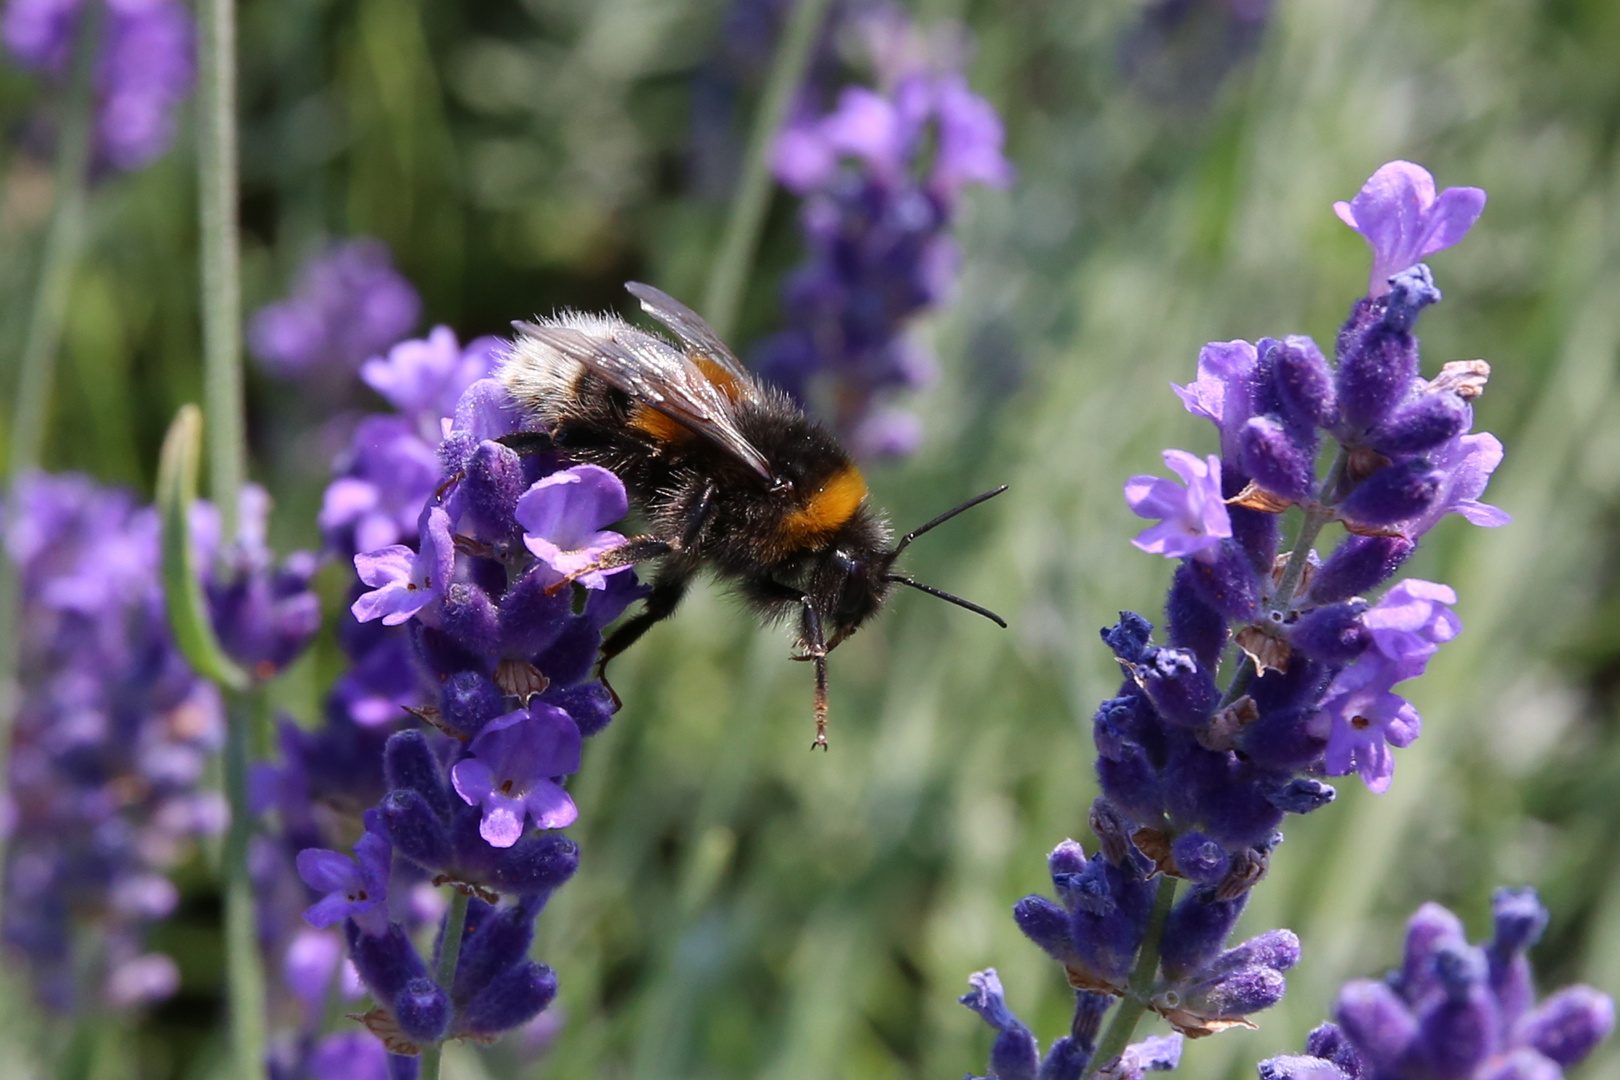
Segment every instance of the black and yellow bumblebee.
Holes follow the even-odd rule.
[[[768,621],[799,612],[800,658],[815,663],[815,747],[827,747],[827,654],[881,608],[893,584],[908,585],[1007,625],[994,613],[893,570],[896,558],[918,535],[1006,489],[998,487],[956,507],[894,542],[885,518],[869,506],[866,480],[837,439],[784,392],[753,377],[703,318],[662,291],[642,283],[627,284],[644,309],[673,333],[679,343],[634,327],[616,316],[578,313],[514,324],[518,333],[498,372],[508,391],[540,421],[542,432],[509,440],[532,449],[554,449],[573,460],[603,466],[623,480],[633,507],[647,519],[648,533],[631,538],[579,573],[661,559],[643,608],[611,633],[602,645],[600,668],[675,611],[696,572],[705,567],[727,581]]]

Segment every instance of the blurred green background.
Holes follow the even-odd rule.
[[[577,783],[583,868],[542,917],[536,953],[560,972],[562,1033],[525,1077],[939,1079],[982,1068],[990,1032],[955,1001],[970,971],[993,964],[1042,1042],[1065,1030],[1071,997],[1058,969],[1015,930],[1011,903],[1047,887],[1043,854],[1066,835],[1088,840],[1091,711],[1119,678],[1095,631],[1128,607],[1155,617],[1171,567],[1132,549],[1122,481],[1158,467],[1162,446],[1209,452],[1214,432],[1182,410],[1167,384],[1190,379],[1205,340],[1308,332],[1325,343],[1366,281],[1365,247],[1329,210],[1386,159],[1406,157],[1491,198],[1468,242],[1432,261],[1447,301],[1423,317],[1426,366],[1483,355],[1495,371],[1475,427],[1499,434],[1509,453],[1487,496],[1517,518],[1496,532],[1447,519],[1407,570],[1457,587],[1465,630],[1412,689],[1426,725],[1383,798],[1343,782],[1339,803],[1290,827],[1239,931],[1292,926],[1306,949],[1285,1001],[1248,1031],[1188,1044],[1180,1076],[1251,1077],[1256,1059],[1299,1048],[1344,979],[1392,964],[1405,916],[1426,898],[1453,905],[1482,937],[1494,884],[1536,884],[1554,916],[1535,958],[1543,987],[1578,979],[1620,992],[1620,250],[1620,6],[1609,0],[1277,0],[1252,41],[1232,34],[1229,3],[918,0],[919,20],[963,19],[978,43],[969,78],[1004,115],[1017,184],[970,196],[958,234],[965,262],[955,302],[919,329],[941,355],[945,375],[923,400],[929,434],[919,455],[874,471],[874,497],[906,526],[996,482],[1013,491],[912,549],[918,576],[999,610],[1008,632],[911,594],[833,660],[833,752],[809,756],[809,672],[717,590],[705,587],[615,669],[626,709],[589,748]],[[695,301],[727,210],[725,191],[693,178],[692,87],[719,50],[726,0],[248,0],[242,5],[243,202],[248,311],[275,297],[321,236],[380,236],[426,299],[426,319],[470,337],[561,305],[623,308],[622,280],[639,277]],[[150,491],[159,437],[178,404],[199,398],[193,159],[187,140],[157,166],[94,192],[91,248],[76,277],[46,462]],[[170,938],[187,982],[97,1066],[108,1077],[207,1076],[217,1060],[215,907],[200,868]],[[253,474],[276,494],[279,546],[310,546],[326,462],[293,427],[301,407],[287,385],[249,373]],[[49,198],[49,172],[8,151],[0,216],[0,338],[15,355]],[[740,346],[776,328],[778,280],[799,256],[791,199],[778,194],[746,300]],[[310,722],[339,658],[328,640],[283,681],[282,704]],[[465,1079],[514,1074],[501,1052],[456,1048],[446,1070]],[[2,115],[24,117],[35,86],[8,67],[0,78]],[[1613,1048],[1579,1075],[1616,1075]],[[738,138],[759,84],[744,82]]]

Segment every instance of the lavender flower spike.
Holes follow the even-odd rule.
[[[403,545],[394,545],[354,556],[354,564],[361,580],[373,589],[354,601],[351,610],[357,620],[365,622],[380,618],[385,626],[399,625],[414,616],[421,617],[429,605],[440,599],[452,571],[454,556],[449,517],[443,509],[431,506],[423,514],[419,553]]]
[[[525,529],[524,542],[528,549],[561,577],[575,574],[594,563],[607,551],[622,544],[626,538],[615,532],[601,530],[601,526],[620,520],[629,511],[624,485],[613,473],[596,465],[580,465],[546,476],[534,484],[517,503],[515,516]],[[588,589],[604,589],[606,576],[630,568],[625,566],[586,573],[577,579]]]
[[[1487,193],[1475,187],[1447,188],[1437,196],[1432,175],[1420,166],[1398,159],[1380,167],[1350,202],[1335,202],[1333,209],[1340,219],[1363,235],[1375,253],[1369,281],[1369,296],[1376,298],[1389,292],[1388,278],[1434,254],[1463,240],[1484,209]]]
[[[1183,480],[1184,488],[1171,481],[1148,475],[1135,476],[1124,486],[1125,497],[1134,513],[1143,518],[1161,518],[1161,523],[1142,532],[1132,542],[1139,550],[1172,558],[1192,556],[1208,561],[1213,559],[1222,540],[1233,536],[1230,518],[1221,493],[1221,460],[1212,454],[1204,462],[1189,452],[1171,449],[1163,452],[1165,464]]]
[[[452,785],[465,803],[483,807],[479,833],[492,847],[510,848],[522,837],[526,818],[532,818],[539,829],[561,828],[573,823],[578,815],[574,802],[554,779],[579,770],[582,739],[577,725],[565,711],[535,700],[529,707],[492,719],[469,745],[469,756],[452,767]]]

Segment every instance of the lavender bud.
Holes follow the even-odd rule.
[[[1257,1063],[1259,1080],[1360,1080],[1356,1075],[1348,1074],[1333,1063],[1314,1056],[1302,1055],[1282,1055]]]
[[[1308,597],[1313,603],[1323,605],[1347,600],[1370,591],[1393,574],[1417,546],[1413,542],[1401,537],[1373,537],[1352,535],[1339,544],[1313,577]]]
[[[543,834],[526,836],[509,848],[497,850],[490,875],[490,882],[502,890],[522,895],[530,895],[555,889],[567,881],[578,868],[579,847],[567,837],[548,832]]]
[[[1071,941],[1069,913],[1046,897],[1030,894],[1015,904],[1013,911],[1014,920],[1025,936],[1060,963],[1070,964],[1076,962],[1076,955]]]
[[[1326,739],[1312,734],[1309,724],[1316,712],[1315,708],[1301,707],[1262,712],[1260,719],[1244,730],[1240,742],[1241,749],[1256,766],[1290,772],[1306,768],[1319,759],[1326,745]],[[1281,807],[1272,793],[1265,796],[1272,804]]]
[[[1615,1018],[1613,1001],[1609,996],[1587,986],[1579,985],[1565,988],[1549,997],[1526,1018],[1518,1033],[1518,1040],[1528,1044],[1560,1066],[1571,1067],[1583,1060],[1597,1044],[1607,1038],[1613,1029]]]
[[[441,710],[444,720],[454,728],[468,735],[476,735],[488,721],[509,711],[504,694],[488,679],[478,672],[467,670],[452,674],[441,687]]]
[[[1442,445],[1468,429],[1472,422],[1472,410],[1464,400],[1455,393],[1422,393],[1396,409],[1368,434],[1366,442],[1381,453],[1390,456],[1424,453]]]
[[[1176,649],[1157,648],[1147,650],[1135,672],[1144,692],[1157,711],[1167,722],[1187,727],[1196,726],[1208,719],[1219,699],[1220,693],[1211,674],[1199,664],[1188,651]]]
[[[384,747],[384,775],[387,786],[394,790],[404,789],[418,793],[434,815],[448,820],[451,809],[450,794],[439,765],[423,733],[417,730],[399,731],[390,737]]]
[[[1419,1039],[1423,1059],[1437,1076],[1468,1076],[1498,1045],[1501,1034],[1494,1004],[1485,986],[1487,966],[1483,956],[1475,947],[1446,947],[1437,957],[1435,971],[1446,994],[1433,1000],[1421,1017]]]
[[[616,710],[610,691],[601,682],[588,682],[576,686],[550,690],[543,695],[542,700],[567,712],[579,728],[582,737],[589,737],[602,731],[611,720]]]
[[[553,595],[547,595],[546,590],[555,579],[547,574],[548,567],[538,564],[511,587],[501,599],[499,614],[501,644],[508,655],[532,658],[549,648],[563,635],[571,621],[571,590],[562,590]]]
[[[1083,872],[1086,866],[1087,860],[1080,843],[1071,839],[1066,839],[1055,847],[1048,857],[1049,871],[1055,883],[1059,876]]]
[[[1294,649],[1323,662],[1333,664],[1347,664],[1356,659],[1366,648],[1372,639],[1360,619],[1367,606],[1363,600],[1318,607],[1302,615],[1289,630],[1289,641]]]
[[[1333,372],[1313,340],[1306,336],[1288,336],[1272,352],[1275,378],[1280,399],[1292,418],[1301,426],[1331,429],[1338,423],[1338,409]]]
[[[553,686],[564,687],[584,682],[590,675],[596,663],[601,643],[601,634],[591,629],[586,618],[572,616],[558,639],[535,660],[536,665],[547,677]]]
[[[1184,563],[1175,573],[1166,603],[1166,620],[1169,643],[1172,647],[1191,651],[1203,668],[1214,670],[1229,637],[1227,620],[1203,600],[1192,579],[1193,571]]]
[[[1121,611],[1119,623],[1100,631],[1103,640],[1120,660],[1130,663],[1140,662],[1145,651],[1150,647],[1152,626],[1146,619],[1134,612]]]
[[[1404,953],[1399,985],[1402,993],[1410,1001],[1418,1001],[1438,985],[1434,964],[1442,950],[1467,946],[1463,924],[1451,911],[1433,902],[1422,905],[1409,921],[1404,947]]]
[[[1089,1061],[1092,1049],[1071,1036],[1064,1036],[1057,1039],[1051,1044],[1045,1057],[1041,1063],[1036,1080],[1080,1080]]]
[[[459,1026],[476,1035],[494,1035],[526,1023],[543,1011],[555,997],[557,990],[556,974],[547,966],[533,962],[525,962],[508,968],[495,976],[458,1015]]]
[[[1440,494],[1445,476],[1425,459],[1416,458],[1380,468],[1354,489],[1341,505],[1340,513],[1346,520],[1370,527],[1386,527],[1418,517],[1431,506]]]
[[[522,530],[513,515],[518,501],[528,486],[520,457],[513,449],[496,442],[485,439],[467,459],[458,492],[463,498],[460,524],[463,530],[491,544],[516,541]]]
[[[439,871],[451,864],[449,833],[420,792],[408,789],[400,789],[389,793],[382,801],[379,808],[383,831],[392,845],[402,854],[430,871]]]
[[[1337,390],[1342,422],[1352,436],[1358,436],[1379,424],[1411,390],[1418,373],[1418,350],[1416,342],[1409,333],[1383,325],[1371,329],[1356,340],[1349,352],[1342,357],[1338,373]]]
[[[1205,562],[1201,559],[1192,559],[1185,564],[1191,571],[1194,586],[1204,601],[1227,618],[1239,622],[1251,622],[1258,612],[1260,591],[1259,580],[1254,567],[1243,551],[1230,541],[1223,541],[1213,562]]]
[[[1318,1026],[1308,1034],[1305,1045],[1307,1054],[1331,1061],[1353,1080],[1359,1080],[1367,1070],[1353,1046],[1344,1033],[1336,1024],[1329,1022]]]
[[[475,927],[469,917],[469,928],[458,961],[453,986],[453,998],[458,1002],[468,1001],[479,992],[501,971],[509,967],[527,954],[533,938],[533,915],[520,907],[500,909],[481,904],[483,909]]]
[[[1489,947],[1492,953],[1505,956],[1527,950],[1538,942],[1546,927],[1549,917],[1548,911],[1540,902],[1534,889],[1499,888],[1492,896],[1494,934]]]
[[[1166,978],[1178,982],[1192,977],[1220,955],[1225,941],[1242,911],[1246,900],[1246,894],[1233,900],[1217,900],[1213,889],[1197,889],[1181,900],[1172,910],[1168,918],[1163,938],[1161,964]]]
[[[1431,272],[1426,264],[1418,263],[1388,278],[1390,290],[1386,297],[1386,306],[1383,317],[1383,325],[1394,330],[1409,332],[1415,324],[1422,309],[1441,300],[1443,295],[1434,284]]]
[[[1564,1080],[1564,1073],[1557,1064],[1534,1050],[1524,1047],[1516,1047],[1486,1068],[1479,1080]]]
[[[1212,1019],[1239,1018],[1270,1007],[1282,999],[1286,989],[1286,980],[1281,973],[1269,967],[1257,966],[1238,969],[1211,982],[1199,986],[1184,996],[1184,1007],[1199,1016]]]
[[[454,582],[445,591],[441,619],[442,632],[472,656],[492,660],[500,655],[501,636],[499,617],[495,606],[484,589],[470,583]]]
[[[450,1007],[444,991],[430,979],[421,976],[407,983],[392,1003],[401,1031],[419,1043],[433,1043],[442,1039],[449,1023]]]
[[[1177,869],[1188,880],[1200,885],[1213,885],[1224,877],[1230,865],[1230,858],[1222,847],[1206,835],[1196,832],[1190,832],[1177,837],[1172,844],[1172,851]]]
[[[1277,418],[1266,415],[1250,418],[1240,432],[1240,443],[1244,469],[1263,489],[1292,500],[1301,501],[1309,497],[1315,483],[1313,445],[1302,445],[1293,438]]]
[[[348,941],[350,958],[362,980],[375,996],[390,1004],[412,980],[426,977],[426,967],[399,923],[390,923],[387,934],[377,935],[362,933],[350,919],[345,924],[345,934]]]
[[[1336,1006],[1337,1022],[1365,1060],[1374,1070],[1391,1068],[1404,1056],[1417,1038],[1419,1025],[1398,996],[1386,984],[1369,980],[1359,980],[1346,985],[1341,991]]]
[[[1267,795],[1267,799],[1275,806],[1286,813],[1306,814],[1330,803],[1336,798],[1336,790],[1331,786],[1313,778],[1297,777],[1280,789]]]

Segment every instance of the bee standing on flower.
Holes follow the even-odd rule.
[[[568,578],[648,560],[663,559],[643,609],[611,634],[602,646],[602,666],[675,611],[696,572],[704,567],[736,583],[740,592],[766,619],[782,619],[798,608],[801,656],[816,665],[816,747],[826,748],[826,655],[880,609],[895,582],[920,589],[1006,625],[991,612],[892,570],[895,559],[915,537],[1001,491],[1000,487],[960,505],[890,545],[891,533],[883,516],[868,505],[866,480],[837,439],[782,391],[755,380],[702,317],[658,289],[630,282],[628,290],[679,339],[679,346],[610,315],[570,313],[536,323],[523,323],[499,374],[509,393],[538,416],[544,431],[511,439],[530,449],[557,449],[571,458],[618,474],[651,530],[612,549]]]

